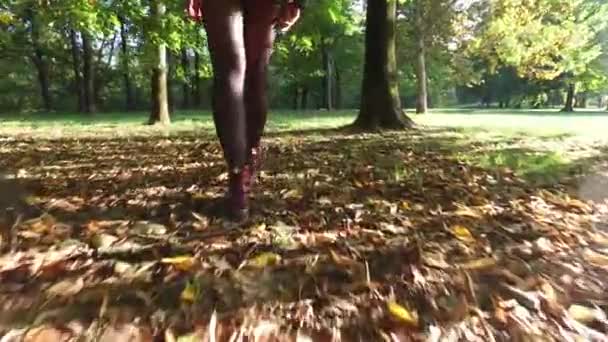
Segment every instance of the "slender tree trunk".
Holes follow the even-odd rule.
[[[37,75],[40,92],[42,100],[43,107],[46,112],[52,111],[53,105],[52,97],[50,89],[50,84],[49,67],[47,62],[44,57],[43,53],[41,49],[37,48],[34,53],[32,60],[36,67],[37,71]]]
[[[85,112],[92,113],[96,112],[95,95],[94,65],[93,60],[93,52],[91,44],[91,38],[88,33],[82,31],[83,59],[84,66],[83,73],[84,86],[85,102]]]
[[[176,105],[176,97],[173,90],[173,86],[175,70],[176,63],[174,61],[174,55],[170,50],[166,49],[166,53],[167,67],[166,66],[167,74],[167,91],[169,110],[171,112],[175,111]]]
[[[126,111],[132,111],[136,109],[134,91],[131,80],[130,73],[130,61],[128,45],[128,32],[126,26],[125,20],[122,16],[120,19],[121,39],[121,48],[122,56],[121,60],[122,68],[122,73],[124,85],[125,107]]]
[[[196,50],[194,52],[194,61],[193,84],[192,88],[193,96],[193,103],[195,107],[199,108],[201,105],[201,89],[202,89],[200,73],[199,69],[200,67],[200,53]]]
[[[302,89],[301,99],[301,103],[300,107],[302,110],[306,110],[308,107],[308,98],[309,90],[307,86]]]
[[[588,98],[586,93],[582,93],[577,96],[576,106],[579,108],[587,108],[587,106]]]
[[[299,108],[300,97],[301,93],[301,89],[298,85],[294,86],[292,102],[292,108],[297,111]]]
[[[397,76],[397,68],[395,52],[395,32],[396,6],[397,0],[369,0],[367,6],[366,23],[364,69],[362,88],[361,109],[353,126],[367,130],[373,130],[381,128],[394,129],[401,129],[413,126],[413,121],[403,114],[399,94]]]
[[[190,82],[191,78],[190,71],[189,59],[187,50],[184,46],[181,50],[181,64],[184,76],[184,80],[182,84],[182,108],[186,109],[190,107],[190,94],[191,96]]]
[[[332,81],[333,77],[332,62],[332,58],[330,53],[327,47],[323,44],[322,51],[322,59],[324,71],[323,84],[323,107],[330,111],[333,110],[333,92]]]
[[[421,114],[427,113],[428,107],[427,76],[426,63],[426,58],[425,54],[426,52],[424,36],[423,21],[423,11],[421,1],[417,0],[416,3],[416,46],[416,68],[417,88],[416,109],[416,113]]]
[[[167,77],[167,52],[166,45],[161,43],[156,46],[156,51],[155,55],[156,59],[151,78],[152,102],[152,110],[150,114],[149,123],[154,124],[158,123],[163,125],[170,124],[170,119],[168,98]],[[165,7],[161,0],[152,0],[151,5],[152,15],[159,20],[165,14]]]
[[[574,105],[575,89],[575,85],[574,83],[570,83],[568,84],[567,97],[566,102],[564,108],[561,110],[564,112],[573,112],[574,110]]]
[[[50,86],[50,77],[49,66],[43,50],[40,44],[38,23],[35,16],[30,9],[27,10],[27,14],[31,21],[31,41],[34,52],[31,59],[36,68],[39,88],[42,101],[43,107],[46,112],[50,112],[52,110],[53,104]]]
[[[76,89],[78,100],[78,112],[85,112],[85,102],[82,76],[81,72],[81,68],[80,57],[81,53],[77,38],[77,34],[75,30],[70,29],[71,55],[72,53],[72,64],[74,75]]]
[[[341,78],[341,74],[336,62],[337,61],[334,61],[334,65],[335,79],[334,85],[335,91],[334,89],[335,99],[335,108],[338,109],[342,108],[342,95]]]

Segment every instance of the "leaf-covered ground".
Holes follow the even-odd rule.
[[[0,335],[3,341],[99,340],[104,341],[189,341],[214,336],[218,340],[411,341],[546,341],[608,340],[608,274],[608,170],[596,153],[605,153],[601,146],[571,146],[584,170],[568,168],[556,184],[538,186],[505,162],[490,170],[476,166],[481,157],[493,160],[487,142],[460,141],[452,131],[426,129],[404,133],[353,135],[339,133],[275,135],[268,139],[265,165],[253,199],[253,218],[239,228],[223,221],[214,214],[226,178],[219,148],[212,136],[185,134],[147,137],[31,139],[7,136],[0,139],[0,169],[6,176],[0,179],[0,221],[4,254],[0,256]],[[511,155],[518,141],[495,143]],[[533,158],[526,163],[541,163]]]

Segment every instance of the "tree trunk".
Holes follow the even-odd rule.
[[[322,56],[324,72],[323,83],[323,107],[329,111],[333,110],[333,91],[332,81],[333,77],[332,62],[331,54],[330,53],[325,45],[323,45],[322,50]]]
[[[191,93],[190,84],[191,77],[190,73],[189,60],[187,50],[184,46],[181,50],[181,64],[184,78],[182,86],[182,108],[186,109],[190,107],[190,97]]]
[[[52,97],[50,89],[50,84],[49,69],[48,64],[44,57],[42,50],[36,47],[33,59],[33,63],[35,64],[37,71],[38,82],[41,94],[42,101],[44,110],[47,112],[51,111],[53,106],[52,101]]]
[[[354,123],[355,127],[367,130],[373,130],[381,128],[394,129],[401,129],[413,126],[413,122],[403,113],[399,96],[397,77],[397,68],[395,52],[395,37],[396,1],[392,0],[369,0],[367,6],[366,21],[364,74],[363,75],[361,105],[359,114]]]
[[[31,35],[32,45],[34,52],[31,58],[33,63],[36,68],[38,81],[43,107],[46,112],[50,112],[53,106],[50,88],[50,84],[49,67],[48,62],[45,58],[43,48],[40,46],[38,24],[36,19],[30,8],[27,12],[31,22]]]
[[[301,99],[300,109],[305,110],[308,108],[308,97],[309,91],[308,87],[304,87],[302,90]]]
[[[94,65],[93,60],[93,53],[91,43],[91,38],[88,33],[82,31],[83,59],[84,68],[83,71],[84,88],[85,100],[85,112],[90,113],[96,112],[95,95]]]
[[[76,89],[78,100],[78,112],[85,112],[85,102],[83,85],[80,62],[80,57],[81,53],[80,48],[78,44],[76,31],[70,28],[71,55],[72,53],[72,64],[74,75]]]
[[[167,82],[167,51],[165,43],[161,43],[156,47],[156,51],[155,55],[156,59],[152,74],[151,81],[152,110],[150,114],[149,123],[154,124],[158,123],[163,125],[170,124]],[[158,20],[165,14],[165,7],[161,0],[153,0],[151,3],[151,11],[153,16]]]
[[[120,19],[121,39],[121,46],[122,56],[121,60],[122,64],[122,73],[124,85],[125,107],[126,111],[134,111],[136,106],[135,101],[135,97],[130,75],[130,62],[128,44],[128,34],[126,26],[125,20],[122,16]]]
[[[171,50],[166,49],[166,62],[167,64],[166,68],[167,72],[167,93],[169,109],[169,112],[173,112],[175,110],[176,102],[176,97],[174,96],[173,87],[174,78],[173,77],[175,73],[175,68],[176,64],[174,62],[174,56]]]
[[[568,84],[567,97],[566,102],[564,107],[561,112],[573,112],[574,110],[574,105],[575,89],[575,85],[574,83],[570,83]]]
[[[201,89],[202,89],[200,73],[199,69],[200,67],[200,54],[196,49],[194,52],[194,61],[193,84],[192,88],[193,96],[193,103],[195,107],[199,108],[201,105]]]
[[[576,106],[579,108],[587,108],[588,103],[588,98],[586,93],[583,93],[579,95],[576,102]]]
[[[335,78],[334,87],[335,101],[334,105],[336,109],[338,109],[342,108],[342,97],[341,78],[341,74],[336,62],[334,60],[334,66]]]
[[[428,107],[427,77],[425,53],[425,46],[423,25],[423,14],[420,2],[420,0],[416,2],[416,52],[416,70],[417,88],[416,109],[416,113],[421,114],[427,113]]]
[[[296,85],[294,88],[292,102],[292,106],[293,110],[297,111],[299,108],[300,97],[301,93],[301,89],[300,87]]]

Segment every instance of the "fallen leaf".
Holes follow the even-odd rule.
[[[247,261],[246,265],[251,267],[260,268],[264,268],[264,267],[277,265],[282,260],[281,256],[275,253],[270,252],[262,253]]]
[[[196,262],[195,263],[195,258],[192,256],[178,256],[174,257],[166,258],[161,259],[161,263],[171,265],[178,269],[183,271],[187,271],[191,270],[194,266]]]
[[[101,234],[97,234],[91,239],[91,243],[93,247],[98,248],[106,248],[111,246],[119,240],[118,238],[112,235],[103,233]]]
[[[166,234],[167,230],[167,229],[164,225],[160,224],[152,223],[144,221],[141,221],[136,223],[133,229],[136,233],[143,235],[162,235]]]
[[[606,322],[606,315],[601,309],[595,308],[590,308],[585,306],[573,304],[568,309],[568,313],[572,318],[581,323],[585,324],[589,324],[595,322]]]
[[[460,239],[462,241],[470,243],[475,241],[475,239],[469,230],[469,229],[461,225],[455,225],[451,227],[452,234],[453,233],[454,234],[456,238]]]
[[[46,290],[47,294],[51,296],[62,297],[68,297],[73,296],[79,293],[84,287],[84,282],[83,278],[78,278],[75,280],[71,279],[67,279],[53,285]]]
[[[590,249],[586,249],[583,254],[584,258],[584,259],[593,264],[604,267],[608,266],[608,256],[604,255],[605,254],[598,253]]]
[[[405,308],[394,301],[390,301],[387,305],[389,312],[393,318],[401,322],[415,326],[417,326],[418,322],[416,315],[412,313]]]
[[[196,299],[199,293],[199,289],[198,288],[194,282],[188,282],[186,286],[182,292],[181,291],[180,298],[181,300],[187,302],[194,302]]]
[[[497,261],[495,258],[491,257],[486,257],[488,258],[482,258],[474,260],[461,264],[460,267],[466,270],[483,270],[495,267],[497,265]]]

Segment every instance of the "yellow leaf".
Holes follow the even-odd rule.
[[[161,259],[162,264],[167,264],[172,265],[176,268],[180,270],[187,271],[193,268],[195,264],[195,260],[194,257],[190,256],[176,256],[178,257],[165,258]]]
[[[189,302],[194,302],[197,296],[198,291],[196,287],[193,283],[189,282],[188,283],[184,289],[181,293],[180,297],[182,301]]]
[[[586,260],[591,263],[597,265],[595,266],[600,266],[604,267],[608,266],[608,256],[594,251],[590,249],[586,249],[583,255],[585,259]]]
[[[249,260],[247,263],[248,266],[259,268],[263,268],[267,266],[270,266],[278,264],[281,260],[281,256],[277,254],[270,252],[265,252]]]
[[[283,199],[298,199],[302,197],[302,193],[297,189],[293,189],[284,193],[282,196]]]
[[[495,258],[489,257],[487,258],[482,258],[461,264],[461,267],[466,270],[479,270],[491,268],[497,265],[497,261]]]
[[[466,227],[459,225],[453,225],[451,229],[452,233],[459,239],[465,242],[473,242],[476,240],[475,239],[471,233]]]
[[[418,320],[415,314],[410,313],[407,309],[397,303],[393,301],[389,301],[387,306],[389,311],[393,318],[402,322],[413,325],[418,325]]]

